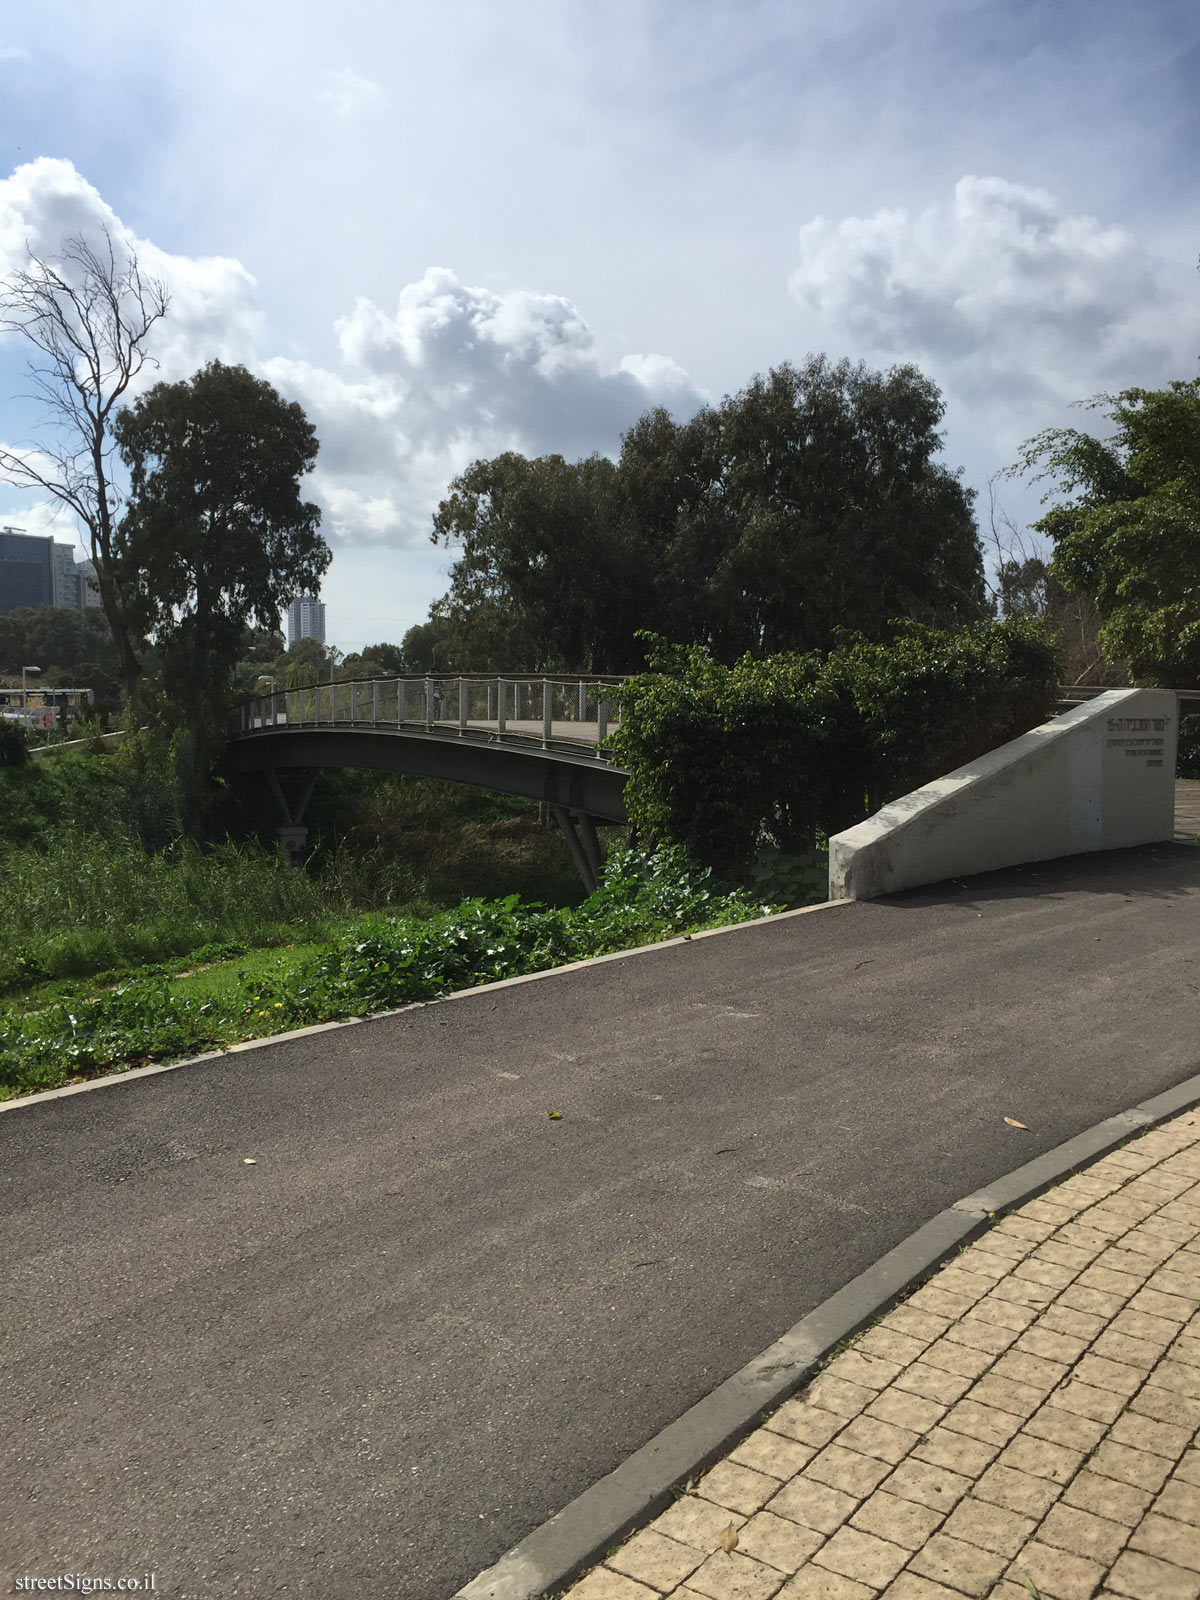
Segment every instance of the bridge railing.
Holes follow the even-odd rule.
[[[334,682],[272,692],[243,702],[234,709],[232,733],[250,733],[275,728],[355,726],[405,728],[445,736],[529,744],[598,747],[620,720],[613,694],[623,680],[618,677],[575,677],[514,674],[493,676],[437,676]]]

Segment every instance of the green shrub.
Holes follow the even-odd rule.
[[[24,728],[16,722],[0,718],[0,767],[9,768],[24,767],[28,761],[28,739]]]
[[[1176,774],[1181,779],[1200,779],[1200,712],[1181,716],[1179,725],[1178,748]]]
[[[651,643],[651,671],[627,680],[620,690],[621,720],[609,743],[614,756],[630,773],[624,797],[635,827],[652,842],[678,841],[695,859],[743,880],[764,848],[801,856],[896,797],[1043,721],[1053,708],[1058,671],[1058,654],[1033,622],[979,623],[952,633],[905,623],[888,643],[850,642],[827,655],[745,657],[731,667],[720,666],[702,648]]]

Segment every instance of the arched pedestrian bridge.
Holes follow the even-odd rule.
[[[595,887],[602,858],[595,823],[626,823],[623,789],[628,774],[609,759],[603,745],[619,716],[612,696],[622,679],[518,675],[434,677],[331,683],[276,692],[243,702],[232,712],[231,737],[221,766],[225,775],[262,772],[282,815],[281,840],[295,854],[302,849],[305,832],[302,819],[318,769],[356,766],[463,783],[544,802],[561,826],[578,870],[589,889]]]

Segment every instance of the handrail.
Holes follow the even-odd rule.
[[[597,759],[608,760],[602,745],[620,718],[612,693],[625,679],[615,675],[570,676],[546,674],[506,673],[497,675],[436,675],[327,682],[251,697],[231,709],[231,732],[234,736],[281,728],[392,727],[439,738],[456,738],[511,743],[523,746],[588,748]]]

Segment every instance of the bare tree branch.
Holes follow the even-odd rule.
[[[115,522],[124,501],[114,471],[113,412],[148,361],[147,336],[168,310],[169,297],[163,281],[143,273],[134,254],[119,256],[106,229],[101,250],[79,235],[66,240],[57,266],[29,252],[29,266],[0,284],[0,331],[20,334],[34,350],[28,369],[36,398],[46,415],[56,443],[50,448],[0,449],[0,476],[13,484],[46,492],[73,511],[87,530],[101,601],[119,652],[125,689],[136,702],[139,665],[133,643],[114,545]],[[46,471],[29,458],[31,452],[53,464]]]

